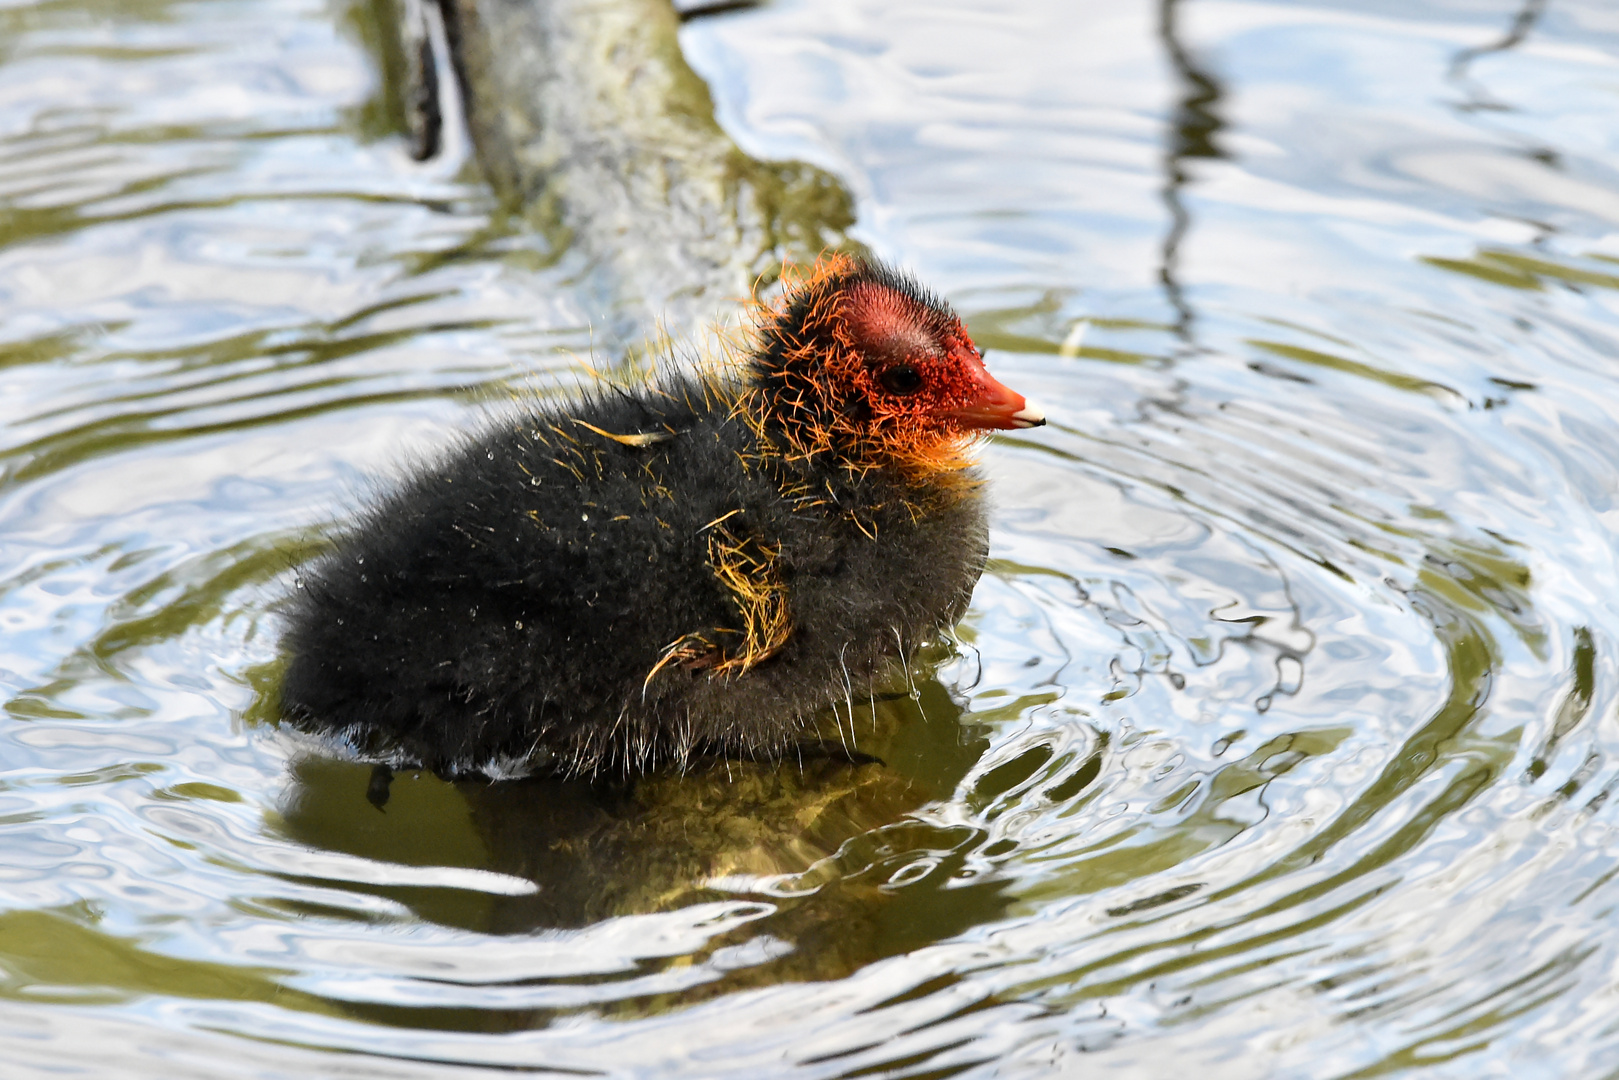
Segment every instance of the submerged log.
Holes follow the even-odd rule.
[[[609,348],[632,346],[661,330],[678,340],[698,333],[763,281],[774,281],[784,260],[807,261],[824,250],[848,246],[846,231],[853,222],[852,199],[837,178],[806,162],[763,162],[746,155],[717,124],[708,87],[683,59],[677,36],[679,18],[668,0],[439,0],[475,152],[487,179],[504,201],[552,239],[557,249],[573,248],[587,260]]]

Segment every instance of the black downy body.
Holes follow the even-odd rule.
[[[783,460],[762,452],[758,435],[713,385],[678,379],[644,391],[605,391],[569,403],[535,407],[488,429],[375,504],[330,553],[304,572],[290,606],[282,710],[297,726],[345,739],[364,755],[397,764],[418,763],[445,776],[538,767],[586,773],[644,768],[697,753],[779,756],[797,741],[811,716],[830,702],[863,696],[890,662],[954,623],[965,609],[987,554],[986,524],[977,487],[956,473],[950,491],[924,492],[896,471]],[[670,663],[648,678],[673,643],[690,633],[739,625],[737,602],[711,570],[711,532],[773,552],[790,611],[791,633],[777,653],[741,673],[721,674]],[[816,500],[784,496],[783,489],[818,492]],[[613,436],[649,436],[648,445],[628,445]]]

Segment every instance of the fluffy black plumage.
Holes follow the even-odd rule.
[[[931,473],[838,452],[807,452],[766,372],[742,366],[736,379],[670,376],[648,388],[598,390],[568,402],[540,403],[492,424],[373,505],[302,578],[288,606],[282,710],[297,726],[346,739],[368,757],[418,763],[445,775],[538,766],[583,773],[639,769],[706,751],[765,757],[788,750],[817,709],[865,690],[891,660],[952,624],[965,609],[986,557],[986,524],[978,484],[956,464]],[[888,269],[841,258],[817,271],[764,326],[754,365],[783,339],[814,347],[803,290],[822,288],[834,313],[850,283],[906,283]],[[960,326],[948,310],[912,287],[906,302],[927,304],[911,322]],[[857,414],[860,402],[820,403]]]

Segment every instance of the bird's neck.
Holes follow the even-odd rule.
[[[971,467],[976,438],[938,433],[874,430],[857,410],[832,406],[800,395],[784,402],[766,386],[752,385],[739,396],[735,411],[753,434],[758,462],[775,476],[785,495],[806,506],[823,506],[862,516],[897,508],[915,518],[939,511],[975,496],[981,482]]]

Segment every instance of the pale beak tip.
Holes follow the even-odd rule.
[[[1042,411],[1031,405],[1026,405],[1024,409],[1012,415],[1011,418],[1018,428],[1031,428],[1045,425],[1046,417]]]

